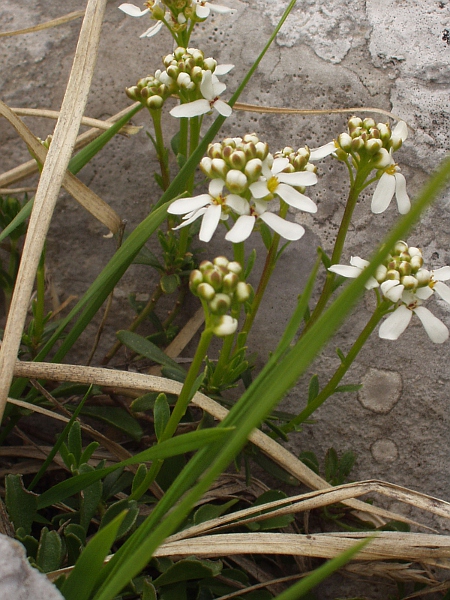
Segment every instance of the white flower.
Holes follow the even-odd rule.
[[[230,194],[226,196],[222,196],[222,192],[225,182],[219,179],[213,179],[209,185],[209,193],[200,195],[196,197],[183,198],[176,200],[169,206],[168,211],[170,214],[183,215],[183,223],[174,229],[178,229],[190,224],[198,218],[202,217],[202,222],[199,235],[200,240],[206,242],[210,241],[221,219],[225,221],[228,217],[227,208],[233,210],[239,214],[243,214],[246,209],[247,201],[241,197],[234,194]]]
[[[226,235],[225,239],[234,243],[238,243],[247,239],[252,232],[258,218],[263,221],[277,233],[285,239],[293,241],[299,239],[304,235],[305,231],[301,225],[288,221],[273,213],[267,211],[267,202],[261,201],[255,201],[254,207],[247,205],[245,213],[241,214],[234,225]]]
[[[317,177],[314,172],[307,171],[303,171],[292,173],[284,173],[282,172],[290,162],[287,158],[281,157],[274,159],[271,170],[266,161],[264,161],[262,171],[264,178],[250,185],[250,191],[255,199],[259,199],[264,198],[269,195],[276,194],[292,207],[308,212],[313,213],[317,212],[317,206],[311,199],[293,188],[314,185],[317,181]]]
[[[142,10],[138,7],[130,3],[122,3],[118,8],[128,15],[134,17],[141,17],[150,12],[149,8]],[[163,26],[163,21],[159,20],[154,24],[142,34],[141,33],[140,38],[149,38],[155,35],[160,31]]]
[[[409,212],[411,205],[409,197],[406,191],[406,181],[404,176],[400,172],[398,165],[393,165],[384,172],[379,181],[375,190],[372,200],[371,209],[374,214],[379,214],[385,211],[388,207],[395,192],[399,213],[404,214]]]
[[[363,259],[359,257],[351,257],[350,261],[350,265],[346,265],[336,264],[329,267],[328,270],[334,273],[342,276],[348,278],[355,278],[359,276],[366,267],[370,264],[369,261]],[[370,277],[365,285],[366,289],[372,289],[377,287],[380,285],[374,277]]]
[[[422,302],[417,293],[421,289],[428,289],[426,288],[420,288],[415,292],[403,291],[401,298],[402,302],[396,309],[381,325],[379,331],[379,337],[383,339],[396,340],[405,331],[411,320],[413,311],[418,316],[427,334],[434,343],[443,343],[449,338],[449,332],[446,326],[426,308],[420,305]]]
[[[210,12],[214,12],[220,14],[233,14],[237,11],[221,5],[215,5],[209,2],[201,0],[193,0],[196,7],[196,13],[197,17],[203,19],[209,16]]]
[[[193,117],[202,115],[210,112],[213,108],[223,116],[227,117],[231,115],[232,111],[231,107],[219,98],[220,94],[226,89],[226,85],[220,82],[215,75],[213,75],[211,71],[207,70],[203,72],[200,88],[203,98],[195,101],[179,105],[173,108],[170,112],[171,115],[178,118],[183,117]]]

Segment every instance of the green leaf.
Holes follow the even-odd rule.
[[[145,412],[149,410],[153,410],[156,399],[158,395],[158,392],[150,392],[139,397],[132,401],[130,408],[133,412]]]
[[[181,367],[174,360],[169,357],[153,343],[136,333],[125,330],[117,331],[117,336],[120,341],[129,348],[141,356],[143,356],[157,363],[171,368],[176,371],[180,371],[185,377],[186,373],[185,370]]]
[[[159,271],[163,269],[163,267],[154,253],[149,250],[146,246],[143,246],[133,261],[133,264],[142,264],[150,266],[154,268]]]
[[[80,464],[83,464],[88,462],[92,455],[95,451],[100,445],[98,442],[91,442],[85,449],[82,454],[80,458]]]
[[[299,459],[314,472],[318,475],[320,474],[320,468],[318,459],[314,452],[308,451],[304,451],[299,455]]]
[[[155,434],[159,442],[163,433],[170,418],[170,408],[167,399],[166,395],[164,393],[160,393],[156,399],[153,412],[154,416],[154,420]]]
[[[249,255],[247,262],[243,279],[247,280],[253,269],[256,258],[256,250],[254,249],[253,248]]]
[[[174,564],[165,572],[153,581],[153,582],[156,587],[160,587],[165,585],[196,579],[201,579],[207,577],[214,577],[220,574],[222,570],[222,561],[215,561],[195,559],[182,559]]]
[[[66,600],[88,600],[102,569],[104,560],[108,553],[115,539],[120,526],[126,515],[125,511],[120,514],[111,522],[96,534],[95,534],[81,554],[73,570],[61,587],[61,592]]]
[[[98,480],[83,489],[81,493],[80,512],[80,524],[86,532],[90,524],[91,520],[96,513],[102,497],[102,482]],[[86,464],[80,465],[80,474],[89,474],[95,471],[93,467]]]
[[[150,581],[144,579],[142,595],[142,600],[157,600],[157,596],[155,587],[153,585]]]
[[[37,501],[37,508],[41,509],[63,500],[82,490],[87,486],[104,477],[108,474],[127,465],[136,464],[157,460],[163,460],[171,456],[196,450],[220,439],[224,442],[233,429],[216,428],[196,431],[184,434],[168,440],[114,465],[88,473],[78,475],[57,484],[40,495]]]
[[[69,564],[74,564],[78,559],[86,543],[86,537],[84,529],[81,525],[75,523],[71,523],[64,528],[64,538],[67,549]]]
[[[318,375],[316,374],[311,377],[309,384],[308,393],[308,404],[314,400],[317,396],[318,395],[320,390],[319,386],[319,382]]]
[[[132,494],[140,486],[145,479],[145,478],[147,474],[147,470],[146,465],[143,464],[139,465],[139,466],[133,479],[132,486]]]
[[[27,535],[31,533],[31,527],[36,515],[37,509],[38,496],[35,494],[26,490],[23,485],[22,475],[8,474],[5,478],[5,486],[6,490],[5,497],[5,502],[8,513],[15,529],[22,528],[24,534]]]
[[[194,514],[194,526],[199,524],[216,518],[227,512],[229,508],[230,508],[238,502],[238,499],[233,499],[228,502],[224,504],[219,505],[207,504],[201,506]]]
[[[260,221],[259,228],[260,226],[260,231],[263,242],[267,250],[269,251],[272,244],[272,234],[270,228],[262,221]]]
[[[345,363],[346,358],[343,352],[342,352],[340,348],[336,348],[336,353],[341,361],[341,363]]]
[[[126,515],[119,528],[116,535],[116,540],[117,540],[126,535],[134,525],[139,514],[139,509],[136,501],[125,499],[120,500],[110,506],[105,513],[101,521],[99,530],[103,528],[126,509]]]
[[[253,457],[256,462],[268,473],[272,476],[285,483],[289,485],[299,485],[298,480],[272,460],[264,455],[263,453],[257,450]]]
[[[324,248],[318,247],[318,249],[319,255],[323,264],[326,270],[327,269],[331,266],[331,260],[323,249]]]
[[[178,288],[180,284],[180,277],[176,274],[166,275],[162,276],[160,282],[161,288],[165,294],[171,294],[175,292]]]
[[[41,570],[45,573],[59,569],[64,555],[64,550],[62,541],[60,535],[55,531],[49,531],[47,527],[44,527],[41,531],[38,550],[37,552],[36,563]]]
[[[24,205],[20,211],[8,225],[4,228],[0,234],[0,242],[2,242],[9,236],[18,228],[19,228],[26,219],[30,216],[33,206],[34,198],[32,198]]]
[[[141,427],[135,418],[130,415],[127,411],[119,407],[101,406],[91,406],[83,408],[82,413],[83,414],[107,423],[128,435],[133,439],[137,441],[141,439],[143,432]]]
[[[355,392],[356,392],[363,388],[363,384],[349,384],[347,385],[337,386],[333,393]]]
[[[338,470],[338,457],[336,452],[334,448],[328,448],[325,458],[325,479],[329,482],[331,482],[335,476]]]
[[[73,456],[74,460],[74,464],[75,468],[78,468],[80,464],[80,460],[82,452],[81,427],[79,421],[74,421],[69,431],[67,441],[67,445],[69,453]]]

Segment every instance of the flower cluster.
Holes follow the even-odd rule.
[[[367,289],[379,287],[384,298],[396,305],[394,310],[379,328],[380,338],[393,340],[397,339],[407,327],[412,317],[413,312],[418,316],[431,340],[436,343],[443,343],[449,338],[449,332],[446,326],[421,304],[435,293],[450,305],[450,288],[442,282],[450,279],[450,265],[432,271],[423,267],[423,258],[421,250],[415,247],[409,247],[404,241],[399,241],[384,263],[378,267],[374,277],[369,279],[366,285]],[[369,263],[358,257],[352,257],[349,265],[333,265],[328,270],[345,277],[356,278]]]
[[[165,70],[156,70],[155,75],[143,78],[134,86],[127,88],[126,93],[131,99],[140,101],[148,107],[157,109],[161,108],[165,100],[170,96],[174,94],[178,95],[183,103],[171,110],[170,115],[177,117],[191,117],[205,114],[214,108],[224,116],[230,116],[231,108],[218,97],[226,89],[226,85],[218,81],[218,76],[226,74],[234,67],[230,64],[220,65],[212,58],[205,58],[203,52],[195,48],[189,48],[177,47],[173,53],[169,54],[163,58]]]
[[[225,256],[214,258],[213,262],[203,261],[196,270],[191,271],[189,284],[192,292],[201,299],[209,314],[209,322],[215,335],[222,337],[233,334],[237,328],[237,319],[226,313],[239,310],[239,306],[251,298],[253,291],[250,285],[241,280],[242,267],[239,263],[234,261],[230,262]]]
[[[208,194],[176,200],[168,209],[170,214],[184,215],[183,222],[179,227],[184,227],[202,216],[202,223],[199,236],[202,241],[209,242],[221,220],[226,221],[231,214],[235,222],[224,238],[234,243],[242,242],[249,237],[258,219],[264,222],[282,237],[289,240],[299,240],[305,231],[301,225],[287,221],[281,216],[269,211],[269,202],[277,197],[290,206],[313,214],[318,210],[314,202],[303,193],[306,187],[317,183],[316,167],[308,162],[309,150],[304,148],[294,152],[292,148],[287,148],[274,158],[269,152],[269,147],[254,134],[249,134],[241,138],[227,138],[223,142],[210,144],[207,153],[200,163],[201,170],[211,179]]]
[[[405,179],[393,159],[393,152],[400,148],[408,133],[406,122],[400,121],[392,132],[389,125],[384,123],[376,123],[371,117],[363,120],[354,116],[348,120],[348,131],[339,135],[335,143],[334,156],[340,160],[346,161],[350,155],[356,169],[363,162],[369,169],[376,168],[379,179],[372,201],[372,212],[378,214],[384,212],[389,205],[395,193],[400,214],[406,214],[410,208],[410,201],[406,191],[406,184]]]
[[[236,11],[225,6],[212,4],[213,3],[201,0],[148,0],[144,3],[147,8],[143,10],[131,3],[123,3],[118,7],[127,15],[138,18],[148,14],[152,20],[157,21],[139,37],[144,38],[148,38],[157,34],[165,24],[174,36],[188,29],[191,29],[193,23],[204,21],[212,12],[219,14],[234,14]]]

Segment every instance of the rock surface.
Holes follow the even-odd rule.
[[[53,584],[48,580],[46,576],[31,566],[27,560],[24,547],[18,542],[6,536],[0,534],[0,598],[15,600],[64,600],[64,598]]]

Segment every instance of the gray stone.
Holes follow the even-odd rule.
[[[19,600],[64,600],[63,597],[54,585],[48,580],[46,576],[31,566],[27,560],[24,547],[18,542],[4,535],[0,535],[0,598]]]

